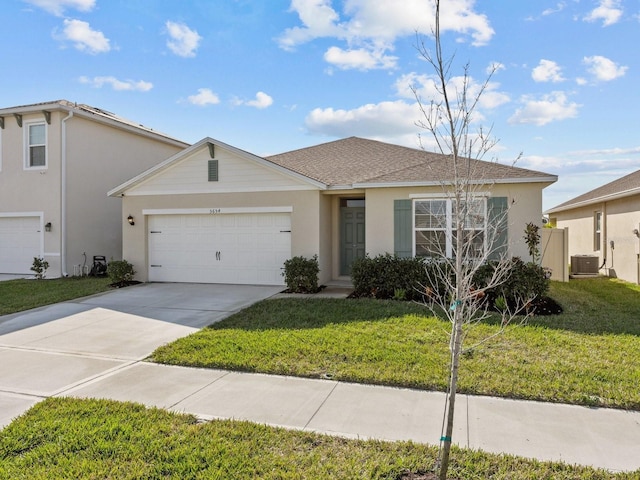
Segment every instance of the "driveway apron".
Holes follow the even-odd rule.
[[[276,286],[250,286],[158,283],[133,286],[85,298],[6,316],[0,317],[0,429],[37,402],[47,397],[60,395],[126,368],[145,358],[157,348],[224,318],[260,300],[277,294],[283,288]]]

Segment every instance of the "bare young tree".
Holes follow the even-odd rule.
[[[419,36],[417,48],[421,56],[433,67],[437,96],[427,102],[421,96],[417,88],[413,87],[414,94],[421,109],[422,119],[416,124],[432,136],[439,152],[448,156],[451,179],[441,183],[445,200],[416,202],[416,219],[433,226],[450,225],[450,230],[437,228],[421,232],[416,242],[417,254],[432,258],[428,265],[428,285],[423,286],[430,298],[429,306],[434,313],[445,314],[450,323],[450,372],[438,461],[439,479],[446,480],[449,463],[461,355],[467,350],[477,348],[478,344],[463,348],[470,327],[489,316],[486,294],[503,284],[509,277],[512,264],[505,241],[510,204],[489,208],[486,200],[497,179],[491,162],[482,160],[497,142],[492,137],[491,132],[479,128],[473,131],[475,113],[481,97],[488,87],[495,68],[483,83],[476,87],[469,73],[469,64],[465,65],[463,75],[452,82],[451,71],[454,57],[445,58],[443,54],[440,26],[440,0],[435,0],[435,20],[433,53]],[[501,328],[496,335],[517,317],[522,318],[526,306],[533,298],[520,298],[499,302]]]

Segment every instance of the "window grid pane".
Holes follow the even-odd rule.
[[[30,147],[29,151],[30,153],[29,166],[34,167],[46,166],[46,162],[45,147],[43,146],[36,146],[34,147]]]
[[[416,257],[428,257],[445,255],[451,257],[455,257],[456,234],[455,223],[455,200],[417,200],[414,202],[415,252]],[[474,257],[481,257],[485,254],[486,199],[473,199],[462,203],[460,213],[463,217],[464,243],[465,254]]]

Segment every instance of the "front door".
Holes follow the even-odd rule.
[[[365,208],[360,206],[355,207],[349,206],[343,206],[341,209],[341,221],[340,228],[341,242],[340,247],[341,251],[340,272],[341,275],[350,275],[351,271],[351,266],[354,260],[365,257]]]

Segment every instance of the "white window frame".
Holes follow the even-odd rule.
[[[602,247],[602,222],[603,218],[602,211],[598,210],[594,212],[594,237],[593,251],[601,251]]]
[[[453,240],[454,240],[453,221],[454,210],[453,206],[455,199],[439,197],[425,197],[423,198],[414,198],[412,204],[412,220],[413,242],[412,241],[413,257],[417,256],[417,248],[418,232],[425,231],[444,231],[446,244],[445,249],[445,254],[447,258],[453,258],[454,249]],[[446,223],[445,228],[416,227],[416,204],[423,202],[430,202],[435,201],[445,202],[445,207]],[[483,223],[482,228],[465,228],[465,231],[481,231],[483,236],[483,251],[478,254],[483,257],[487,255],[487,245],[488,215],[487,198],[484,196],[475,196],[468,201],[477,202],[482,202],[482,207]],[[435,255],[419,255],[423,258],[428,259],[434,258]]]
[[[48,132],[47,123],[43,120],[39,121],[24,122],[24,170],[44,170],[48,168]],[[38,144],[30,145],[30,129],[34,126],[44,126],[44,133],[45,135],[44,144]],[[45,158],[44,165],[31,166],[31,147],[38,147],[40,146],[44,146],[44,156]]]

